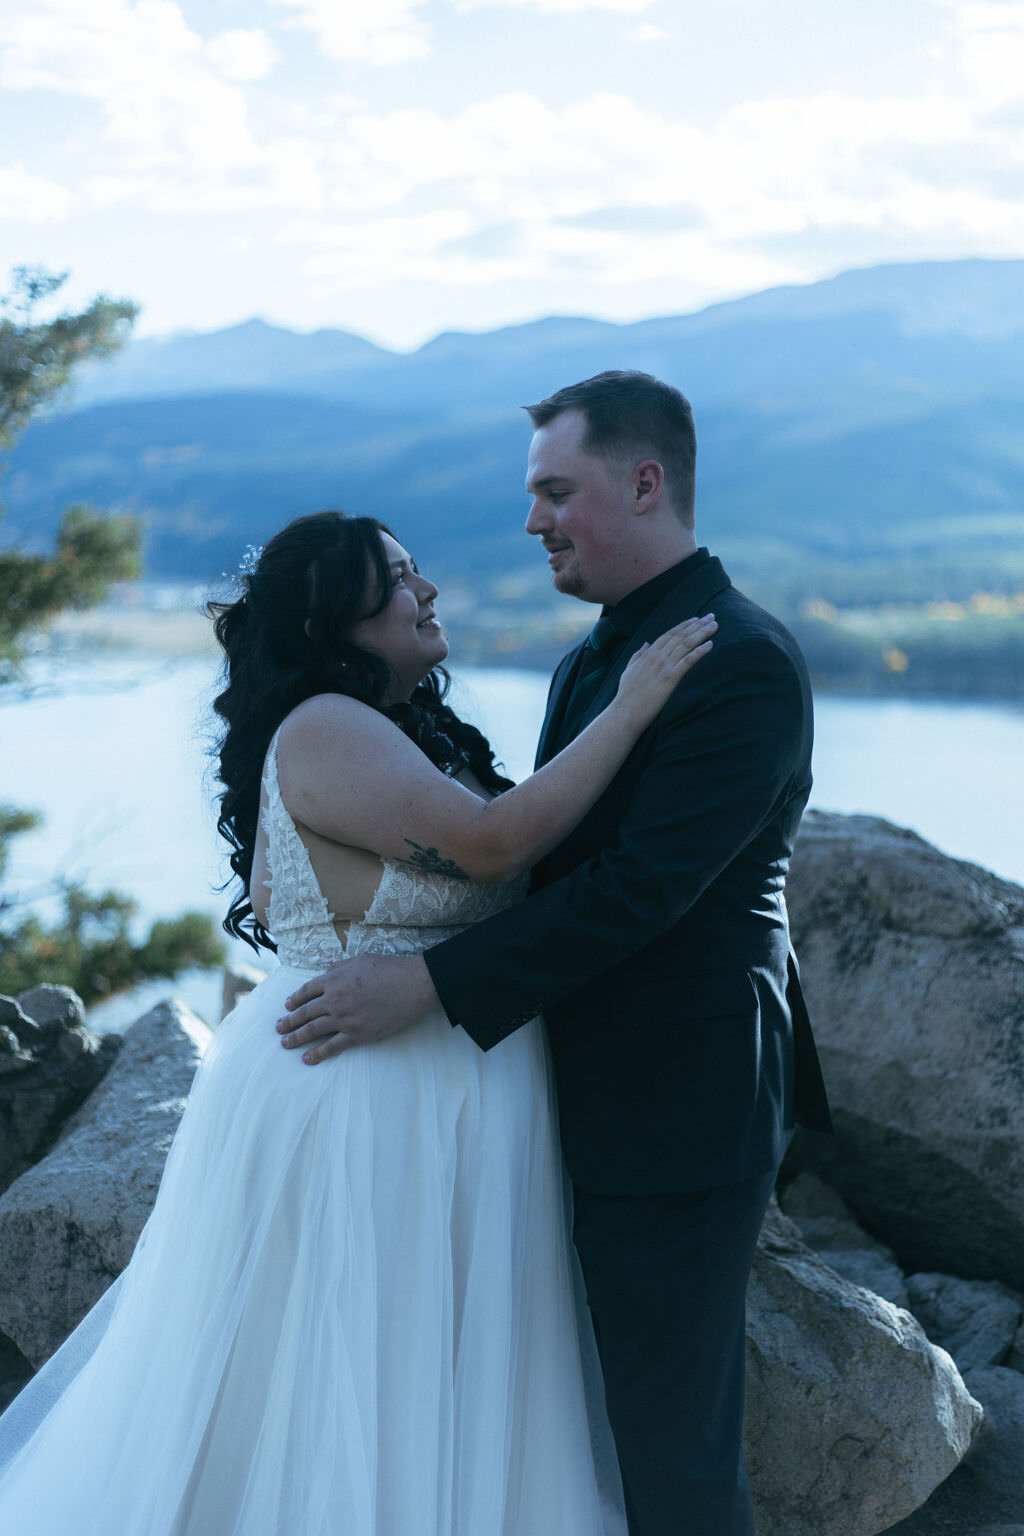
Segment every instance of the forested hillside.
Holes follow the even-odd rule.
[[[137,342],[116,363],[87,377],[73,408],[28,431],[6,474],[7,536],[44,541],[69,497],[142,515],[149,576],[204,581],[233,566],[245,544],[261,541],[294,513],[328,505],[383,515],[425,564],[471,589],[500,574],[506,602],[545,606],[547,573],[521,528],[527,505],[522,484],[529,425],[519,405],[607,367],[639,367],[679,385],[694,402],[699,434],[699,531],[750,589],[788,612],[968,603],[980,594],[1010,602],[1024,589],[1024,261],[968,261],[883,267],[850,273],[808,287],[776,290],[686,316],[619,326],[583,319],[551,319],[482,335],[444,334],[410,355],[391,353],[341,331],[298,335],[255,321],[219,333]]]

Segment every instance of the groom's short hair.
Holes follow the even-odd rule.
[[[538,403],[524,407],[536,430],[571,408],[581,412],[587,424],[581,445],[586,453],[617,459],[635,455],[635,461],[650,457],[661,463],[673,507],[687,526],[694,526],[696,437],[691,406],[680,391],[641,371],[611,370],[562,389]]]

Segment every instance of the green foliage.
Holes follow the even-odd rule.
[[[130,925],[137,908],[132,900],[111,890],[93,896],[76,883],[57,880],[50,893],[61,897],[61,918],[50,927],[27,908],[26,900],[0,888],[0,993],[14,994],[40,983],[57,981],[73,986],[87,1004],[152,977],[171,976],[189,965],[211,966],[223,961],[224,949],[207,916],[195,913],[154,923],[141,944],[133,939]],[[58,292],[66,278],[39,268],[15,268],[10,294],[0,300],[0,452],[9,452],[33,416],[57,397],[81,362],[110,355],[124,343],[137,312],[135,304],[100,296],[79,314],[63,313],[45,322],[33,319],[36,306]],[[87,607],[101,600],[112,583],[139,573],[140,531],[135,519],[108,516],[81,504],[64,512],[52,554],[27,553],[11,548],[0,550],[0,663],[0,684],[12,675],[26,636],[69,608]],[[0,878],[7,872],[11,838],[40,824],[37,813],[0,805]]]
[[[68,274],[52,274],[42,268],[22,266],[13,270],[10,292],[0,300],[0,450],[9,450],[32,418],[66,386],[75,367],[85,359],[108,357],[122,346],[139,311],[134,303],[100,295],[81,313],[62,313],[47,321],[33,321],[36,305],[52,297],[63,285]]]
[[[64,515],[53,556],[27,554],[10,549],[0,550],[0,659],[15,663],[20,659],[23,638],[65,610],[90,606],[103,599],[112,581],[129,579],[139,574],[140,532],[137,522],[129,517],[111,518],[84,506],[72,506]]]
[[[99,296],[81,313],[63,312],[44,322],[34,319],[35,306],[53,297],[66,281],[66,274],[53,274],[40,267],[17,267],[12,274],[10,292],[0,299],[0,452],[10,452],[33,416],[60,395],[80,362],[111,355],[125,342],[138,310],[132,302]],[[66,609],[91,605],[101,600],[112,582],[139,574],[140,529],[130,518],[110,518],[86,506],[74,506],[63,515],[52,555],[24,553],[11,548],[0,550],[0,660],[16,665],[24,637]]]
[[[13,995],[38,984],[57,980],[74,988],[87,1005],[153,977],[172,976],[187,966],[212,966],[223,962],[224,947],[213,931],[208,916],[192,912],[175,919],[154,922],[142,943],[133,941],[129,927],[137,904],[112,890],[94,895],[71,883],[63,891],[63,910],[59,922],[49,927],[32,913],[0,933],[0,994]]]
[[[6,872],[9,856],[9,843],[11,838],[18,833],[33,829],[40,825],[41,817],[35,812],[6,805],[0,805],[0,877]],[[0,896],[0,914],[3,910],[4,902]]]

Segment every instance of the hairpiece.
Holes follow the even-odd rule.
[[[264,546],[250,544],[246,548],[238,567],[238,575],[242,577],[253,575],[256,571],[263,553]]]

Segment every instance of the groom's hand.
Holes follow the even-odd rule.
[[[284,1048],[295,1049],[318,1042],[304,1053],[303,1062],[313,1065],[358,1045],[380,1040],[399,1030],[439,1003],[423,956],[365,955],[340,962],[320,976],[304,984],[285,1000],[286,1014],[277,1024]]]

